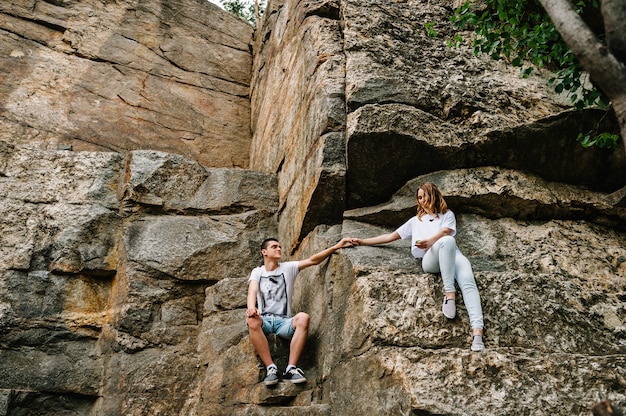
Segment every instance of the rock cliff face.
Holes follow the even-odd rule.
[[[75,150],[126,151],[141,149],[153,149],[186,155],[210,167],[247,167],[250,138],[250,108],[248,96],[252,59],[251,51],[252,31],[249,25],[208,2],[199,0],[155,1],[90,1],[63,1],[15,0],[0,4],[0,64],[4,76],[0,88],[0,139],[13,143],[39,144],[43,148],[71,148]]]
[[[604,399],[626,408],[626,151],[583,150],[575,142],[576,133],[615,122],[598,111],[571,111],[562,98],[548,94],[541,74],[525,80],[505,65],[445,45],[451,6],[442,1],[270,1],[253,43],[251,27],[207,3],[182,0],[139,2],[16,2],[0,5],[0,60],[5,82],[0,85],[0,211],[3,217],[0,250],[0,415],[413,415],[589,415],[591,406]],[[290,258],[304,258],[345,236],[365,237],[391,231],[414,214],[416,184],[429,180],[439,184],[459,222],[458,244],[473,264],[485,314],[485,352],[469,351],[469,321],[462,301],[456,319],[448,322],[441,313],[441,277],[423,271],[405,243],[343,249],[318,266],[299,273],[293,309],[310,312],[311,325],[306,352],[300,363],[309,380],[302,387],[284,383],[270,389],[258,383],[264,373],[249,341],[244,316],[248,273],[260,262],[259,244],[266,236],[279,236]],[[271,348],[280,367],[284,369],[288,344],[271,337]],[[439,37],[427,37],[424,24],[433,23]]]

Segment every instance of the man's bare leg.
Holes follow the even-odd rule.
[[[266,367],[274,363],[273,362],[270,352],[269,344],[267,338],[263,332],[262,327],[262,319],[258,316],[257,316],[247,318],[247,324],[248,324],[250,340],[261,360]]]
[[[296,366],[304,349],[308,333],[308,329],[310,320],[310,316],[304,312],[300,312],[293,318],[293,324],[295,331],[290,344],[290,354],[288,364],[291,365]]]

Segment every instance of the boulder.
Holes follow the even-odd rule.
[[[250,25],[207,1],[192,0],[138,3],[134,1],[36,2],[29,0],[19,0],[0,5],[0,63],[5,79],[0,88],[0,141],[36,144],[44,149],[71,148],[77,150],[121,152],[138,149],[152,149],[181,154],[213,167],[248,167],[248,152],[240,152],[250,144],[250,110],[248,87],[250,83],[252,30]]]
[[[492,167],[481,167],[468,169],[444,170],[419,176],[409,181],[396,192],[389,201],[378,205],[350,210],[343,213],[346,219],[356,219],[383,226],[398,226],[416,213],[416,193],[419,186],[425,182],[433,182],[439,187],[449,204],[458,212],[471,212],[493,219],[507,217],[515,218],[519,220],[582,219],[614,228],[623,229],[626,224],[626,210],[620,204],[621,199],[613,194],[595,192],[572,185],[556,182],[548,182],[540,177],[515,170]],[[450,189],[456,190],[450,193]]]
[[[196,161],[177,155],[156,151],[135,151],[128,154],[125,162],[127,173],[118,190],[118,196],[123,202],[125,210],[133,211],[132,206],[139,205],[147,207],[152,211],[156,210],[174,213],[187,213],[202,212],[208,214],[239,214],[245,212],[253,211],[270,218],[277,209],[276,180],[275,175],[268,175],[256,171],[240,169],[206,168]]]
[[[448,46],[447,42],[459,33],[449,21],[451,10],[448,4],[415,0],[392,2],[351,0],[344,2],[341,15],[346,66],[347,150],[348,165],[346,205],[350,209],[383,203],[408,180],[435,170],[495,165],[537,174],[548,180],[582,185],[605,192],[612,192],[624,186],[622,178],[626,172],[626,151],[609,152],[599,149],[584,149],[575,141],[580,132],[597,131],[617,131],[616,119],[603,111],[562,112],[569,109],[568,97],[559,96],[547,88],[546,82],[550,74],[540,70],[526,78],[521,77],[518,69],[484,55],[475,56],[468,45]]]
[[[459,168],[476,168],[484,166],[498,166],[540,176],[546,180],[567,183],[609,193],[624,187],[623,176],[626,172],[626,152],[621,149],[611,150],[594,148],[586,149],[576,142],[577,133],[595,128],[605,116],[604,112],[593,110],[563,112],[553,116],[523,123],[513,127],[485,129],[474,134],[455,122],[449,122],[422,110],[403,104],[370,104],[357,109],[348,115],[347,152],[350,169],[346,177],[348,193],[346,206],[350,209],[383,203],[410,179],[435,171]]]
[[[467,312],[459,296],[457,319],[449,321],[441,313],[442,284],[439,276],[423,272],[419,262],[411,257],[409,244],[401,240],[384,246],[367,246],[344,249],[316,267],[301,272],[296,283],[295,308],[312,314],[305,356],[300,361],[309,381],[300,390],[312,401],[305,407],[295,405],[298,399],[288,394],[289,383],[270,390],[252,381],[254,377],[243,369],[255,370],[254,353],[242,326],[237,337],[221,338],[213,328],[205,350],[214,352],[200,389],[209,389],[198,400],[201,408],[214,397],[223,397],[220,409],[197,414],[230,414],[243,405],[230,402],[226,386],[237,386],[237,403],[245,403],[249,412],[272,415],[280,409],[287,414],[321,414],[320,405],[327,404],[329,414],[363,413],[485,414],[504,415],[514,408],[523,413],[584,414],[600,396],[623,403],[624,317],[623,299],[625,244],[623,232],[581,221],[564,220],[540,221],[516,221],[509,218],[489,219],[476,214],[460,213],[457,243],[472,263],[480,291],[485,318],[486,351],[474,354],[468,349],[471,341]],[[341,236],[369,237],[392,229],[350,220],[333,227],[319,227],[302,243],[300,257],[321,250]],[[220,374],[228,368],[239,374],[233,378],[210,378],[207,374]],[[263,409],[254,397],[258,388],[264,389]],[[236,355],[248,365],[240,367],[231,362]],[[449,196],[464,193],[463,187],[449,189]],[[222,311],[210,313],[213,323],[223,315]],[[240,304],[234,317],[243,316],[244,306]],[[590,375],[590,367],[602,372],[601,376]],[[276,350],[276,357],[281,360],[287,351]]]
[[[129,408],[131,414],[156,411],[171,414],[186,405],[189,386],[199,382],[200,356],[198,346],[207,346],[202,339],[204,292],[221,280],[243,282],[232,295],[213,298],[213,306],[229,309],[245,304],[246,277],[258,261],[260,242],[268,235],[276,235],[277,184],[275,175],[240,169],[206,168],[199,163],[176,154],[153,151],[134,151],[125,156],[115,152],[77,152],[26,147],[2,142],[0,190],[4,232],[0,274],[0,327],[4,335],[0,351],[3,358],[0,373],[5,375],[1,393],[6,413],[23,412],[56,415],[65,407],[77,412],[85,410],[113,416]],[[235,343],[241,341],[246,326],[239,313],[234,333]],[[159,402],[165,390],[169,400]]]

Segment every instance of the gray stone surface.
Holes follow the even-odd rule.
[[[371,104],[359,108],[348,115],[347,151],[350,168],[346,178],[348,192],[347,205],[350,209],[378,204],[385,201],[410,179],[435,171],[466,167],[498,166],[538,175],[546,180],[573,184],[604,192],[615,192],[624,186],[623,176],[626,169],[626,157],[624,152],[608,152],[602,149],[585,149],[575,140],[579,132],[588,131],[598,124],[605,114],[596,110],[565,112],[550,117],[505,128],[495,126],[473,132],[454,121],[443,120],[427,112],[402,104]]]
[[[71,147],[75,150],[124,151],[139,149],[152,149],[181,154],[199,161],[208,167],[248,167],[248,152],[240,152],[250,144],[250,108],[248,96],[252,61],[252,27],[208,1],[190,0],[140,2],[132,0],[117,1],[47,2],[20,0],[0,3],[0,67],[4,76],[0,89],[0,141],[36,144],[42,148]]]
[[[338,1],[304,2],[277,1],[269,3],[264,18],[264,24],[258,32],[255,44],[255,60],[251,85],[251,98],[253,135],[250,156],[250,168],[278,174],[280,209],[285,213],[278,222],[284,248],[291,252],[296,249],[300,241],[319,223],[340,222],[345,202],[344,194],[346,169],[345,148],[345,58],[343,53]]]
[[[274,175],[268,175],[253,170],[214,168],[206,168],[197,162],[184,157],[156,151],[135,151],[128,154],[126,162],[128,176],[120,185],[118,195],[124,202],[127,209],[133,204],[145,205],[156,209],[174,213],[187,213],[200,212],[222,214],[237,214],[248,211],[257,211],[262,215],[271,216],[278,208],[275,191],[267,191],[276,187],[276,179]]]
[[[524,173],[520,171],[489,166],[469,169],[444,170],[419,176],[409,181],[396,192],[388,201],[378,205],[350,210],[344,212],[344,218],[355,219],[384,226],[392,226],[400,224],[408,217],[415,214],[416,194],[419,185],[424,182],[432,182],[437,184],[447,198],[448,203],[460,210],[477,214],[494,219],[508,217],[520,220],[583,219],[614,228],[623,229],[626,224],[626,210],[623,206],[621,192],[611,193],[596,192],[573,185],[556,182],[549,182],[538,176]],[[448,194],[448,189],[456,189],[454,193]]]
[[[517,69],[485,56],[474,56],[470,47],[449,48],[445,42],[454,36],[455,30],[449,22],[450,5],[435,1],[412,0],[395,2],[350,0],[342,3],[342,21],[346,67],[347,147],[349,170],[346,176],[348,193],[346,203],[350,209],[382,203],[409,179],[436,170],[492,164],[538,174],[549,180],[584,185],[609,193],[623,186],[625,151],[610,155],[598,150],[584,151],[576,142],[577,133],[597,130],[617,131],[615,119],[596,111],[558,114],[567,108],[567,98],[557,96],[546,88],[547,74],[539,71],[529,78],[522,78]],[[425,27],[430,24],[437,37],[429,36]]]
[[[599,119],[598,112],[563,112],[563,99],[544,92],[541,76],[523,81],[510,67],[443,46],[443,35],[450,34],[448,5],[437,1],[270,1],[261,28],[255,34],[255,65],[249,73],[251,27],[205,3],[166,2],[13,2],[0,5],[0,65],[6,70],[0,126],[0,414],[140,416],[150,414],[195,416],[270,415],[586,415],[600,399],[626,408],[626,192],[623,154],[580,150],[567,135]],[[293,309],[312,315],[306,350],[299,363],[308,378],[302,387],[283,382],[270,389],[259,383],[265,372],[250,343],[245,322],[247,276],[261,262],[259,244],[268,235],[282,239],[285,259],[305,258],[337,242],[343,236],[366,237],[392,231],[415,213],[415,187],[425,180],[437,182],[458,219],[457,243],[474,267],[485,315],[485,352],[471,353],[468,315],[460,295],[457,319],[449,321],[441,314],[441,276],[424,272],[403,240],[388,245],[342,249],[317,266],[301,271],[295,284]],[[188,118],[140,117],[137,123],[159,122],[141,131],[142,151],[126,129],[128,118],[154,110],[173,112],[205,103],[228,112],[230,105],[212,98],[215,91],[247,103],[249,84],[251,116],[241,116],[254,132],[251,148],[224,114],[207,111]],[[122,152],[71,151],[61,132],[72,123],[111,139]],[[199,122],[216,137],[197,149],[169,141],[167,128],[194,129]],[[271,351],[282,371],[287,363],[288,342],[270,336]],[[422,24],[433,20],[442,38],[427,38]],[[82,136],[72,143],[74,150],[95,149]],[[96,95],[104,108],[84,104]],[[124,115],[107,110],[115,101]]]
[[[296,306],[312,314],[308,353],[301,363],[311,383],[306,384],[312,399],[310,412],[315,404],[329,403],[331,414],[363,413],[406,414],[418,412],[437,414],[510,414],[510,408],[529,414],[587,414],[589,408],[604,396],[617,403],[623,403],[625,309],[624,304],[626,241],[622,232],[580,221],[553,220],[548,222],[515,221],[509,218],[493,220],[474,214],[459,214],[459,245],[473,263],[485,313],[487,350],[482,353],[469,352],[470,334],[467,314],[461,300],[456,320],[448,321],[441,314],[442,283],[439,276],[422,272],[419,262],[411,258],[407,243],[400,241],[385,246],[345,249],[315,269],[303,271],[296,287]],[[347,221],[341,226],[319,230],[303,243],[306,252],[314,252],[344,235],[366,237],[389,231],[363,222]],[[228,377],[229,384],[250,380],[242,387],[250,396],[258,386],[246,368],[230,367],[235,353],[231,343],[221,350],[229,356],[222,358],[222,367],[242,372]],[[274,391],[274,400],[283,403],[286,385]],[[450,195],[463,194],[463,188],[451,188]],[[244,341],[235,348],[246,350],[245,331],[242,327]],[[256,407],[255,414],[274,414]],[[225,405],[220,415],[232,411]],[[207,371],[215,373],[213,362]],[[299,414],[295,407],[286,412]]]
[[[2,143],[2,174],[0,181],[3,243],[0,274],[0,350],[6,413],[61,414],[66,410],[106,415],[178,412],[188,399],[189,387],[198,381],[202,325],[205,290],[221,280],[242,281],[258,262],[258,246],[267,233],[276,234],[277,185],[275,176],[241,169],[205,168],[197,162],[175,154],[152,151],[131,152],[125,157],[119,153],[52,151]],[[220,294],[212,304],[229,309],[243,304]],[[234,336],[241,340],[241,317]],[[160,403],[164,391],[169,391],[168,400]]]

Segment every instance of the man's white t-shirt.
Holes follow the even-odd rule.
[[[396,230],[403,240],[411,239],[411,253],[416,258],[421,258],[425,256],[426,251],[415,246],[416,242],[430,237],[436,233],[442,228],[448,228],[452,230],[450,235],[453,236],[456,234],[456,221],[454,213],[449,209],[447,212],[436,216],[429,214],[422,216],[421,220],[414,216]]]
[[[268,272],[263,265],[252,270],[251,274],[248,281],[255,280],[259,282],[259,291],[257,295],[257,307],[262,315],[275,315],[288,318],[292,316],[290,307],[293,291],[295,279],[299,271],[298,266],[299,261],[288,261],[290,262],[279,263],[277,269]]]

